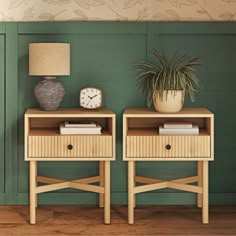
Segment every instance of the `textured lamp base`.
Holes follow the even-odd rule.
[[[58,109],[60,104],[63,99],[65,94],[65,90],[63,84],[54,77],[50,77],[42,80],[37,84],[34,91],[35,93],[36,98],[40,105],[40,108],[47,111],[54,111]]]

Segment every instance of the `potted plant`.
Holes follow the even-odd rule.
[[[171,59],[168,59],[164,53],[161,53],[154,49],[153,54],[158,63],[156,64],[149,62],[145,62],[137,64],[135,68],[139,73],[137,77],[138,79],[137,86],[142,89],[143,92],[147,91],[147,105],[149,108],[153,102],[156,111],[164,113],[174,113],[179,111],[182,109],[185,95],[189,96],[189,97],[192,102],[195,100],[195,93],[199,89],[200,85],[200,81],[196,73],[196,68],[200,63],[198,57],[193,57],[188,54],[181,55],[177,50]]]

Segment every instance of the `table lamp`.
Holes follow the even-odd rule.
[[[34,76],[42,76],[44,79],[39,81],[34,90],[36,98],[40,105],[41,109],[48,111],[53,111],[58,109],[61,102],[65,94],[65,90],[62,83],[56,79],[56,76],[66,76],[70,75],[70,44],[66,43],[29,43],[29,75]]]

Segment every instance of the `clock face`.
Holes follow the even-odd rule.
[[[94,109],[98,108],[102,106],[102,91],[100,89],[92,87],[88,87],[81,90],[80,91],[80,106],[85,108],[88,109]]]

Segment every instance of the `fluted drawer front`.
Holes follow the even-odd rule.
[[[29,136],[28,139],[29,144],[28,147],[28,154],[30,158],[73,158],[84,157],[88,158],[89,157],[93,158],[102,157],[112,157],[112,136],[99,136],[95,135],[91,136],[87,135],[85,136]]]
[[[166,158],[170,157],[177,158],[187,158],[206,157],[210,157],[210,136],[127,136],[127,144],[126,148],[127,152],[127,157],[132,158],[138,158],[136,157],[145,158],[162,158],[162,157]]]

